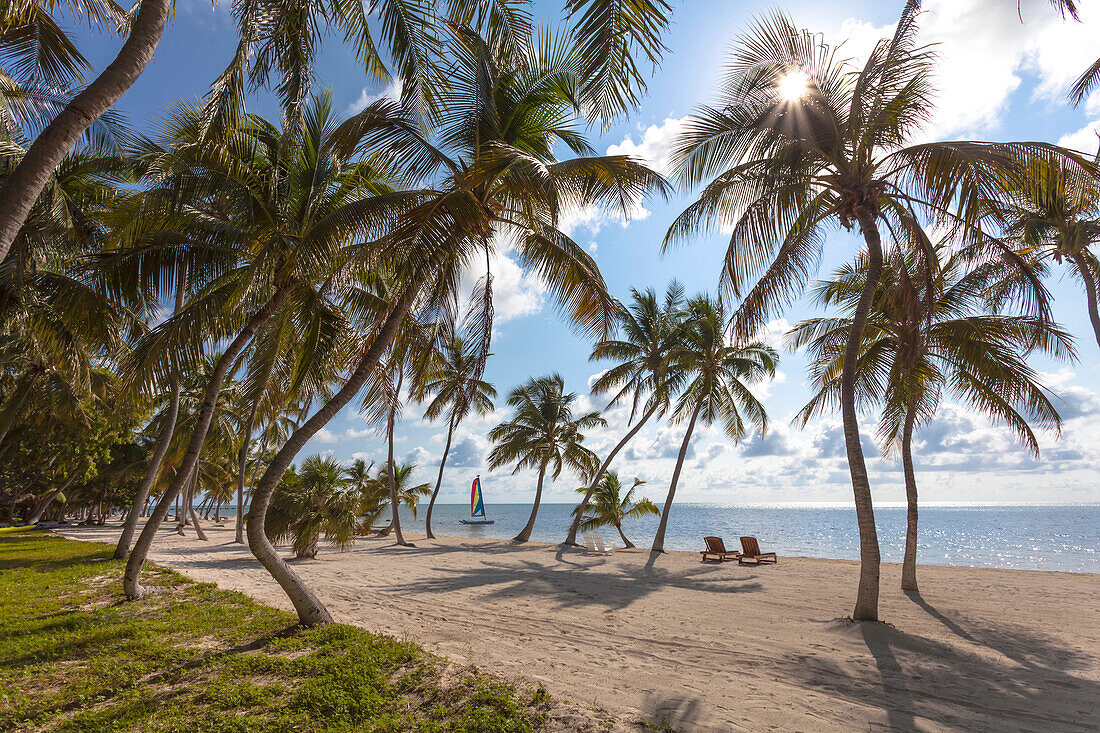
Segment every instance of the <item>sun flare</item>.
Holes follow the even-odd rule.
[[[805,72],[799,69],[796,69],[789,72],[779,79],[777,85],[777,89],[780,97],[784,100],[790,102],[797,101],[804,97],[809,85],[809,77]]]

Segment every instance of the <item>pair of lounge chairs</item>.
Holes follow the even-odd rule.
[[[775,553],[762,553],[756,538],[752,537],[741,537],[740,540],[742,548],[742,552],[735,552],[727,551],[721,538],[715,537],[703,537],[707,549],[701,552],[701,562],[712,561],[722,562],[726,560],[737,560],[739,564],[751,563],[758,564],[765,562],[777,563],[777,557]]]
[[[609,545],[605,545],[602,535],[585,533],[583,537],[585,541],[586,551],[590,553],[603,554],[610,554],[614,552],[616,547],[613,542]]]

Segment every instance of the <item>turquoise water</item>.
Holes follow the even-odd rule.
[[[927,506],[920,509],[919,563],[1100,573],[1100,504],[1066,505]],[[666,537],[666,549],[701,550],[703,535],[721,535],[730,547],[736,546],[740,535],[755,535],[764,550],[789,555],[858,560],[858,533],[854,507],[785,505],[727,505],[686,503],[673,506]],[[457,521],[469,515],[469,505],[437,505],[432,519],[435,534],[477,537],[509,538],[520,531],[528,519],[530,504],[488,504],[488,517],[497,523],[489,526],[465,526]],[[900,563],[904,547],[906,509],[898,506],[876,507],[876,519],[883,561]],[[567,533],[572,505],[544,504],[540,509],[532,540],[559,543]],[[651,542],[659,520],[655,516],[623,525],[627,537],[641,548]],[[603,528],[602,535],[621,544],[614,528]],[[423,515],[418,522],[407,516],[402,521],[423,530]]]
[[[920,509],[919,562],[930,564],[1100,573],[1100,504],[954,505],[929,505]],[[720,535],[732,549],[742,534],[757,536],[763,550],[786,555],[858,560],[858,533],[854,507],[829,505],[746,505],[679,503],[673,507],[666,536],[666,550],[699,550],[704,535]],[[522,529],[530,513],[530,504],[491,504],[487,505],[488,517],[497,523],[486,526],[464,526],[458,521],[469,516],[469,504],[438,504],[433,517],[433,531],[438,535],[510,539]],[[889,563],[902,561],[906,521],[905,506],[887,505],[875,508],[882,558]],[[542,504],[531,539],[544,542],[562,542],[568,529],[572,504]],[[650,544],[659,521],[655,516],[624,524],[626,536],[641,548]],[[423,532],[423,504],[418,521],[402,510],[403,528]],[[600,530],[605,539],[621,544],[614,527]]]

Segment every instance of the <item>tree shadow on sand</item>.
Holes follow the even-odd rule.
[[[944,641],[902,631],[885,624],[861,623],[840,620],[829,623],[832,631],[852,639],[854,648],[865,647],[874,659],[874,668],[861,673],[859,664],[841,666],[811,653],[780,661],[783,674],[804,685],[848,698],[855,703],[883,709],[890,730],[921,730],[920,721],[934,721],[936,725],[961,730],[1020,731],[1045,730],[1096,730],[1096,700],[1100,698],[1100,683],[1072,674],[1073,670],[1091,669],[1097,660],[1030,627],[1006,622],[980,626],[948,618],[922,599],[915,602],[940,621],[963,643]]]
[[[432,577],[394,585],[391,590],[401,593],[423,594],[444,593],[462,590],[481,589],[480,597],[489,602],[498,599],[535,598],[561,609],[589,606],[604,606],[608,612],[624,609],[640,599],[667,587],[719,594],[759,591],[760,587],[752,575],[737,577],[715,574],[707,567],[685,572],[681,570],[674,572],[638,566],[609,565],[610,559],[600,558],[580,569],[573,564],[544,563],[524,559],[502,563],[487,561],[476,567],[434,569]]]

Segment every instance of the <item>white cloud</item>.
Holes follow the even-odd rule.
[[[371,104],[381,99],[391,99],[396,101],[400,100],[402,89],[402,83],[400,79],[396,79],[379,91],[371,92],[365,86],[361,91],[360,96],[347,107],[347,114],[355,114],[361,111]]]
[[[632,136],[627,136],[621,143],[608,146],[607,155],[629,155],[646,162],[649,166],[665,175],[671,173],[671,156],[676,139],[683,132],[687,117],[677,118],[668,117],[659,125],[650,125],[642,134],[640,142],[635,143]]]
[[[936,67],[937,109],[926,133],[931,137],[964,137],[998,130],[1013,93],[1021,86],[1023,72],[1035,73],[1039,79],[1033,94],[1051,100],[1062,100],[1069,84],[1098,54],[1094,40],[1100,32],[1096,13],[1083,13],[1083,23],[1066,22],[1043,0],[1023,0],[1020,10],[1024,22],[1004,0],[926,0],[919,22],[921,43],[935,44],[938,57]],[[840,53],[862,62],[877,39],[893,34],[893,26],[876,27],[856,19],[846,19],[832,39],[836,42],[848,38]]]
[[[1060,146],[1082,152],[1091,156],[1095,154],[1100,140],[1100,120],[1092,122],[1075,132],[1063,136],[1056,142]]]
[[[321,428],[311,439],[311,441],[324,444],[328,444],[336,442],[337,438],[335,434],[334,434],[326,428]]]

